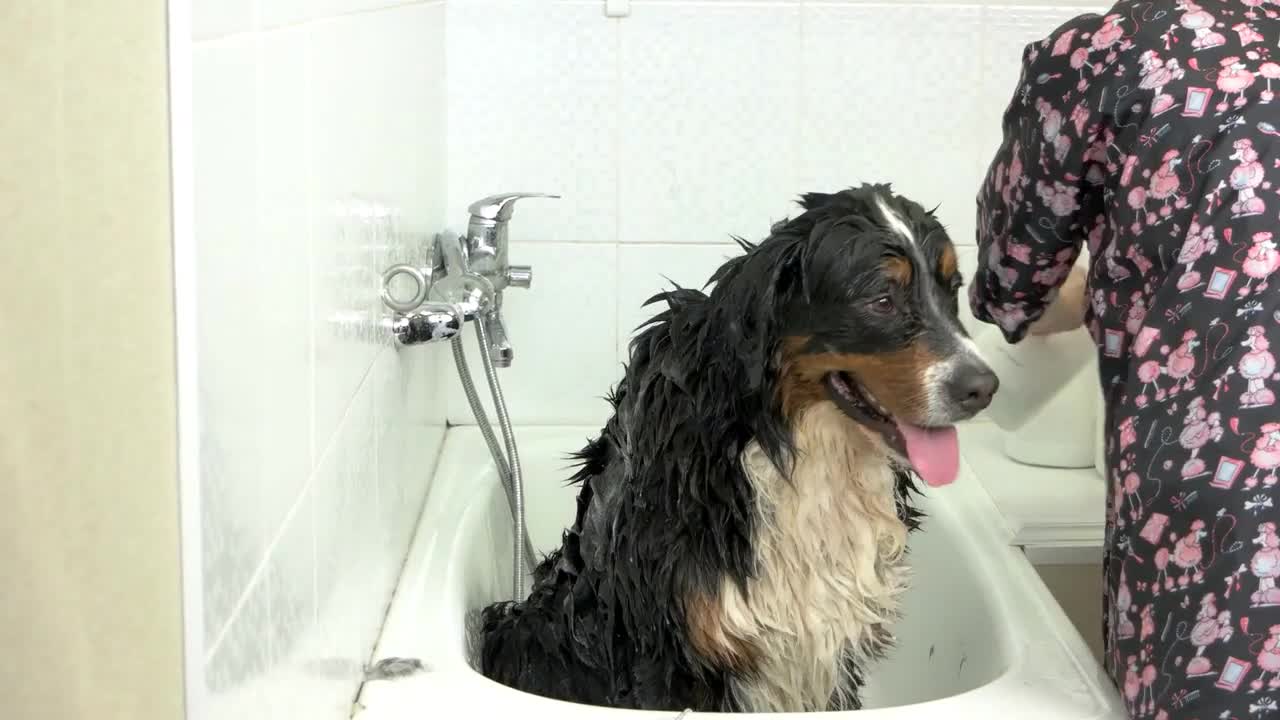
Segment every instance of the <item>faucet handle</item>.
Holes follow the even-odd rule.
[[[507,286],[511,287],[528,289],[531,286],[533,273],[531,266],[525,265],[511,265],[507,271]]]
[[[475,219],[494,221],[501,223],[510,219],[514,210],[514,205],[517,200],[525,198],[552,198],[557,199],[561,196],[556,194],[525,192],[514,192],[493,195],[481,199],[472,203],[468,208],[469,214]]]
[[[480,322],[484,325],[489,343],[488,352],[495,367],[507,368],[512,365],[514,353],[508,337],[503,319],[500,310],[496,309],[487,313],[480,318]]]
[[[455,232],[445,230],[435,236],[434,247],[434,259],[436,271],[447,277],[460,277],[468,272],[468,265],[465,250],[464,239]]]

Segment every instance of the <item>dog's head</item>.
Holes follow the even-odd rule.
[[[792,422],[816,403],[830,402],[912,464],[930,484],[942,484],[954,476],[954,423],[974,416],[989,404],[999,383],[958,320],[962,281],[954,246],[940,222],[920,205],[893,193],[887,185],[864,186],[832,194],[811,193],[803,197],[804,214],[776,225],[770,237],[718,272],[716,291],[739,296],[737,301],[759,303],[749,313],[771,369],[770,388],[778,414]]]

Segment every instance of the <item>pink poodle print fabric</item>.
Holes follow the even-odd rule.
[[[1000,327],[1009,341],[1020,341],[1066,276],[1083,246],[1089,250],[1087,326],[1098,346],[1102,387],[1107,404],[1109,483],[1105,609],[1106,665],[1132,717],[1161,719],[1280,718],[1280,497],[1280,412],[1275,393],[1280,381],[1274,352],[1280,345],[1280,143],[1280,3],[1273,0],[1155,0],[1118,3],[1109,14],[1079,17],[1025,50],[1022,77],[1004,117],[1004,139],[978,195],[979,269],[970,290],[974,315]]]

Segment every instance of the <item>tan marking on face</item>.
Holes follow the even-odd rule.
[[[911,283],[913,272],[912,265],[908,259],[901,257],[889,257],[884,260],[883,267],[886,274],[895,282],[901,286],[906,287]]]
[[[958,266],[958,259],[954,248],[950,245],[945,245],[938,262],[938,272],[940,277],[945,280],[949,280],[957,272]]]
[[[826,391],[822,384],[822,373],[814,373],[804,362],[803,349],[810,339],[806,336],[794,336],[785,339],[783,344],[779,386],[778,390],[780,405],[784,417],[795,421],[808,407],[828,399]]]
[[[783,416],[792,420],[797,418],[808,408],[829,398],[822,384],[822,373],[811,373],[801,360],[804,356],[789,356],[784,352],[784,363],[781,370],[778,393]]]
[[[758,649],[749,642],[730,633],[724,608],[719,596],[696,591],[686,598],[685,611],[690,641],[696,651],[713,666],[740,674],[749,673],[757,667],[760,659]]]
[[[832,352],[804,353],[803,349],[809,341],[809,337],[791,337],[784,341],[779,385],[780,403],[785,418],[794,419],[812,404],[829,399],[822,379],[828,372],[841,371],[850,374],[873,395],[878,402],[893,415],[909,422],[924,422],[929,412],[929,389],[926,383],[930,368],[940,363],[942,359],[919,340],[901,350],[870,354],[838,353]]]

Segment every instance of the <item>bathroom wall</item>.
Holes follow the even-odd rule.
[[[650,313],[639,304],[665,285],[664,276],[684,285],[700,285],[724,258],[737,252],[728,235],[759,239],[774,221],[793,212],[792,199],[802,191],[836,189],[865,181],[891,181],[899,191],[937,210],[958,244],[966,270],[975,263],[973,207],[977,187],[1000,138],[999,121],[1016,85],[1024,43],[1041,38],[1070,17],[1110,6],[1102,1],[1074,6],[1047,3],[991,4],[680,0],[632,0],[627,18],[606,18],[600,1],[448,0],[448,45],[451,62],[448,69],[448,219],[456,228],[465,221],[465,205],[486,193],[508,189],[562,192],[563,200],[524,200],[511,223],[511,262],[534,265],[533,287],[507,292],[506,309],[517,360],[504,374],[511,413],[518,423],[597,424],[608,414],[601,397],[618,376],[632,329]],[[450,422],[474,422],[463,395],[451,384],[448,390]]]
[[[187,557],[200,565],[200,588],[188,589],[188,651],[200,658],[191,684],[193,718],[289,717],[317,720],[347,717],[420,509],[443,434],[444,411],[438,381],[439,348],[396,351],[372,324],[378,316],[378,273],[393,261],[417,258],[445,217],[445,9],[441,3],[394,0],[196,0],[190,6],[194,224],[195,327],[178,328],[195,342],[193,393],[198,429],[199,534]]]
[[[1102,630],[1105,622],[1102,615],[1103,603],[1098,600],[1104,595],[1103,574],[1100,561],[1085,563],[1043,563],[1035,565],[1037,572],[1051,594],[1086,642],[1095,659],[1102,665],[1104,653]]]

